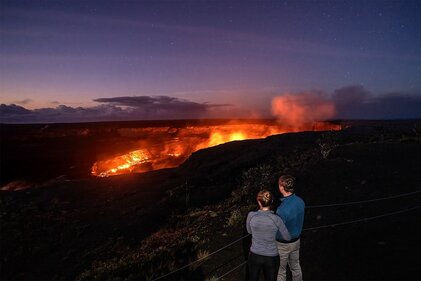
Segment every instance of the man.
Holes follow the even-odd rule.
[[[280,216],[290,233],[292,240],[287,241],[282,240],[280,233],[277,233],[277,246],[280,257],[280,268],[279,268],[277,281],[286,281],[286,266],[288,264],[292,273],[292,281],[302,281],[302,273],[299,261],[300,235],[302,231],[304,218],[304,212],[305,204],[303,200],[295,194],[294,186],[295,178],[289,175],[284,175],[279,178],[278,185],[280,191],[283,196],[280,206],[277,209],[276,214]]]

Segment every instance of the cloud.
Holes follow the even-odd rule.
[[[421,93],[416,93],[410,94],[402,92],[395,92],[378,95],[372,93],[360,85],[351,85],[344,87],[335,89],[332,94],[325,93],[321,91],[290,93],[285,93],[275,97],[272,101],[272,113],[283,124],[287,124],[290,126],[299,126],[304,123],[333,119],[380,119],[384,120],[397,119],[410,119],[421,118]]]
[[[227,104],[219,104],[199,103],[167,96],[137,96],[133,97],[123,97],[101,98],[95,99],[101,104],[91,107],[74,107],[63,105],[59,105],[53,108],[28,109],[22,106],[14,104],[0,104],[0,123],[45,123],[78,122],[111,121],[138,120],[186,119],[209,118],[252,118],[266,115],[265,113],[252,115],[253,110],[252,106],[245,108]],[[272,99],[272,113],[283,125],[298,129],[306,128],[308,123],[330,119],[400,119],[421,118],[421,93],[410,94],[402,92],[392,92],[377,96],[358,84],[335,89],[331,94],[321,91],[310,91],[294,93],[284,93]]]
[[[54,108],[42,108],[30,110],[18,105],[12,104],[8,105],[4,104],[0,104],[0,122],[5,123],[49,123],[72,122],[111,121],[138,120],[180,119],[193,119],[197,118],[208,117],[215,113],[211,109],[231,106],[227,104],[219,104],[197,103],[191,101],[165,96],[137,96],[135,97],[124,97],[100,98],[93,100],[104,104],[92,107],[72,107],[64,105],[59,105]]]
[[[336,107],[337,113],[336,118],[356,118],[356,116],[364,116],[366,109],[364,108],[364,104],[371,99],[372,94],[368,91],[361,85],[353,85],[345,87],[334,90],[332,97],[334,103]]]
[[[24,108],[24,107],[13,104],[8,105],[4,104],[1,104],[0,107],[0,116],[13,115],[22,115],[31,114],[31,111]]]
[[[355,85],[337,89],[333,93],[332,98],[336,106],[337,112],[336,118],[345,119],[402,119],[421,118],[421,93],[415,94],[417,93],[412,94],[401,92],[393,92],[380,95],[374,95],[362,86]]]
[[[34,118],[34,114],[33,111],[27,109],[21,106],[14,104],[7,105],[5,104],[0,104],[0,122],[3,123],[22,123],[21,120],[28,120],[28,121]]]
[[[15,101],[14,104],[15,104],[25,105],[30,103],[34,100],[29,99],[22,99],[24,100]]]
[[[63,105],[60,105],[55,108],[41,108],[32,110],[13,104],[8,105],[4,104],[0,104],[0,122],[5,123],[48,123],[71,122],[103,121],[110,120],[124,120],[125,115],[122,109],[114,106],[104,105],[89,108],[77,107],[76,108]]]
[[[158,111],[162,110],[167,111],[178,111],[201,112],[213,107],[230,106],[229,104],[216,104],[198,103],[172,97],[166,96],[137,96],[129,97],[125,97],[103,98],[94,99],[94,101],[104,103],[108,103],[120,106],[124,106],[136,108],[141,109],[148,111]]]
[[[363,102],[368,98],[370,97],[371,93],[364,88],[363,86],[359,85],[350,85],[352,86],[348,86],[334,90],[333,96],[332,97],[336,104],[340,105],[343,104],[345,105],[348,104],[362,103]]]

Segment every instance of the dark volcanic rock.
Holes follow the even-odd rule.
[[[287,171],[297,176],[297,191],[309,205],[354,201],[385,197],[397,194],[419,190],[421,183],[421,147],[420,136],[411,122],[399,125],[383,122],[352,127],[339,132],[309,132],[278,135],[259,140],[238,141],[195,152],[187,161],[178,168],[102,179],[91,178],[51,182],[38,188],[12,192],[0,191],[1,255],[1,279],[73,279],[88,268],[96,261],[106,260],[138,246],[143,239],[167,223],[170,216],[176,213],[182,213],[188,207],[214,203],[224,200],[238,186],[244,172],[259,165],[267,165],[273,168],[273,183],[280,173]],[[419,222],[421,208],[377,220],[305,232],[302,241],[302,264],[306,279],[417,279],[419,271],[416,257],[420,251],[419,238],[421,234]],[[413,196],[343,208],[307,209],[305,227],[325,225],[388,213],[418,206],[421,198],[419,193]],[[325,158],[321,152],[321,140],[332,146]]]

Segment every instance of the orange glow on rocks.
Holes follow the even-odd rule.
[[[272,122],[271,124],[228,124],[216,126],[189,126],[180,128],[164,127],[154,127],[126,129],[121,130],[119,135],[142,138],[144,140],[138,142],[139,149],[98,161],[92,166],[91,173],[93,176],[102,177],[138,172],[143,172],[165,168],[176,167],[182,163],[195,151],[232,141],[263,138],[272,135],[295,131],[280,124],[276,124]],[[340,129],[340,125],[320,122],[315,122],[309,130],[336,130]]]
[[[127,173],[131,172],[141,165],[150,161],[150,156],[148,155],[148,151],[144,150],[135,150],[137,151],[132,151],[124,155],[118,156],[112,159],[104,161],[97,162],[93,165],[92,170],[92,174],[96,176],[103,177]]]

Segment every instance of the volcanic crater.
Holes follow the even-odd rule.
[[[140,173],[123,174],[110,177],[96,177],[91,175],[92,164],[99,160],[137,149],[139,132],[132,134],[126,128],[124,137],[115,133],[125,125],[133,128],[133,124],[89,124],[80,131],[80,125],[40,125],[24,126],[2,125],[2,184],[20,179],[31,183],[38,188],[0,192],[1,250],[1,279],[16,280],[38,279],[125,280],[156,278],[224,246],[244,235],[244,218],[248,211],[256,208],[254,194],[263,187],[276,191],[276,179],[280,174],[291,173],[297,177],[297,191],[305,200],[308,206],[344,202],[363,202],[351,205],[328,208],[310,208],[306,209],[305,228],[312,229],[304,232],[302,239],[302,268],[307,279],[382,279],[386,280],[417,279],[420,229],[420,193],[421,153],[420,120],[403,121],[345,121],[334,123],[345,129],[338,131],[311,131],[280,134],[264,138],[231,142],[196,151],[179,166]],[[212,256],[205,262],[177,272],[164,280],[200,280],[222,275],[243,262],[247,255],[250,240],[246,239]],[[246,276],[245,267],[240,267],[222,280],[242,280]],[[178,126],[170,127],[172,137],[182,132]],[[53,127],[52,138],[46,138],[38,131],[49,131]],[[168,127],[156,122],[152,127],[159,127],[168,135]],[[366,199],[387,198],[367,204]],[[396,259],[396,255],[408,257],[404,259]],[[186,127],[186,121],[179,122]]]

